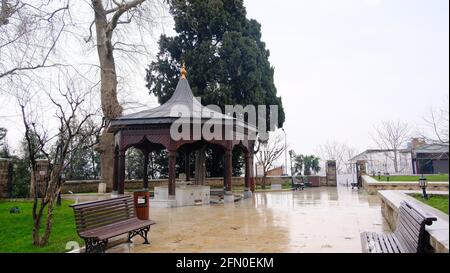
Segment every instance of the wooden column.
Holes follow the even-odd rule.
[[[144,189],[148,189],[149,187],[148,170],[149,156],[149,151],[145,150],[143,150],[144,158],[143,175],[143,187]]]
[[[190,152],[186,151],[188,152],[185,152],[185,167],[186,181],[190,181]]]
[[[119,195],[123,195],[124,194],[125,182],[125,150],[119,150],[118,155],[118,188],[117,190]]]
[[[113,173],[113,193],[117,193],[118,191],[119,178],[119,174],[118,170],[119,162],[118,151],[116,150],[114,154],[114,158]]]
[[[226,194],[232,192],[232,150],[227,148],[225,151],[225,188]]]
[[[176,175],[175,164],[176,166],[176,151],[172,150],[169,150],[168,155],[168,169],[169,177],[168,186],[168,190],[169,198],[175,198]]]
[[[251,173],[251,169],[252,165],[251,161],[251,157],[250,153],[246,153],[245,156],[245,190],[250,190],[251,180],[250,182]]]
[[[252,152],[250,152],[250,180],[250,188],[251,192],[254,192],[256,188],[256,183],[255,170],[254,157],[254,153]]]

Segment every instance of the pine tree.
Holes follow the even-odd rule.
[[[173,37],[161,36],[159,43],[160,49],[157,60],[148,66],[146,80],[150,93],[157,96],[160,103],[164,103],[171,97],[178,81],[180,65],[185,60],[188,70],[189,83],[195,96],[201,96],[203,105],[215,104],[223,108],[228,104],[251,105],[279,105],[278,127],[282,127],[285,119],[281,98],[277,96],[277,92],[274,82],[274,69],[269,62],[269,52],[265,47],[265,43],[261,41],[261,26],[257,21],[247,19],[243,0],[171,0],[170,11],[174,18],[177,35]]]
[[[225,105],[266,105],[269,114],[269,105],[278,105],[278,127],[282,127],[285,120],[281,97],[277,96],[277,92],[274,82],[274,69],[270,64],[268,59],[270,54],[261,40],[261,26],[257,21],[247,19],[243,0],[170,0],[170,12],[174,18],[177,35],[173,37],[162,35],[159,41],[159,53],[156,60],[149,65],[146,76],[147,86],[151,94],[155,95],[160,103],[164,103],[172,96],[179,79],[179,71],[182,63],[186,62],[189,83],[195,96],[200,96],[204,105],[214,104],[220,106],[224,110]],[[218,175],[223,176],[223,166],[219,153],[207,154],[208,160],[214,168],[207,166],[207,171],[211,176]],[[233,174],[238,175],[242,171],[243,159],[234,154],[233,159],[239,159],[237,164],[234,163]],[[269,126],[269,118],[266,125]]]

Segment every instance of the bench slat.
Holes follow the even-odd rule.
[[[372,240],[375,242],[376,252],[377,253],[382,253],[382,249],[381,248],[380,243],[376,235],[376,233],[371,233]]]
[[[140,220],[136,218],[134,219],[130,219],[123,221],[117,222],[113,224],[106,226],[96,228],[86,231],[82,232],[81,235],[85,237],[97,238],[101,240],[105,238],[109,238],[113,237],[129,232],[130,230],[134,230],[155,224],[155,222],[151,220]],[[118,235],[108,236],[111,234],[116,234]]]
[[[99,207],[114,203],[118,202],[122,200],[126,200],[131,199],[132,201],[133,197],[131,196],[121,196],[123,197],[119,197],[110,199],[99,200],[95,201],[86,202],[75,204],[69,205],[74,209],[81,209],[93,207]]]
[[[396,234],[388,234],[387,237],[391,243],[392,248],[393,246],[394,252],[395,253],[401,253],[405,252],[403,247],[398,239],[395,235]]]
[[[411,215],[407,215],[407,212],[402,209],[405,213],[403,213],[400,215],[402,220],[407,222],[409,226],[413,229],[418,233],[420,232],[423,221],[424,223],[425,218],[421,218],[423,219],[419,222],[416,220],[418,219]]]
[[[383,236],[379,234],[375,233],[374,234],[374,235],[377,239],[378,243],[379,242],[381,249],[382,253],[388,253],[387,247],[386,246],[386,242],[384,240]]]
[[[415,242],[413,238],[408,232],[402,224],[401,223],[397,225],[397,228],[395,232],[394,233],[399,240],[401,240],[402,244],[402,246],[408,250],[408,252],[414,252],[414,248],[415,250],[417,247],[417,242]]]
[[[100,240],[109,238],[113,237],[127,233],[131,230],[135,230],[149,226],[153,225],[154,223],[153,221],[149,222],[143,221],[145,222],[141,222],[141,220],[135,219],[138,220],[130,223],[131,224],[122,225],[114,227],[107,227],[103,230],[99,231],[97,235]]]
[[[123,201],[115,203],[108,204],[107,206],[100,206],[96,208],[92,207],[87,208],[75,209],[77,212],[82,213],[87,215],[90,214],[94,214],[99,213],[106,212],[112,208],[126,208],[133,204],[131,199],[126,201]]]
[[[102,219],[107,217],[107,216],[116,214],[120,213],[128,215],[130,215],[130,217],[134,216],[134,208],[116,207],[115,207],[111,209],[112,210],[101,212],[103,213],[90,214],[80,213],[75,216],[78,219],[82,219],[85,221],[89,221]]]
[[[407,239],[413,243],[418,243],[418,237],[420,233],[418,232],[411,231],[410,227],[404,222],[402,221],[398,223],[396,232],[398,231],[404,235],[405,239]]]
[[[111,215],[110,218],[97,221],[98,222],[90,222],[86,223],[82,222],[78,223],[77,224],[85,230],[85,229],[89,229],[103,226],[108,225],[113,223],[130,219],[131,218],[126,215]]]
[[[87,211],[83,210],[77,210],[77,214],[82,214],[85,216],[96,215],[100,215],[104,213],[107,213],[112,210],[118,209],[122,209],[133,208],[129,205],[121,204],[115,204],[108,207],[106,207],[96,210],[91,210]]]
[[[378,234],[382,237],[386,247],[386,253],[393,253],[396,251],[394,250],[395,246],[392,246],[392,242],[389,239],[388,235],[386,234]]]
[[[362,247],[362,252],[364,253],[368,253],[369,251],[368,245],[368,241],[367,232],[364,232],[360,234],[360,236]]]

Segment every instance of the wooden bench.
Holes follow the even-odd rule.
[[[77,231],[78,235],[85,240],[86,253],[93,252],[105,252],[106,247],[109,239],[118,236],[128,233],[128,243],[134,237],[138,235],[144,239],[144,244],[148,244],[147,235],[151,226],[156,222],[149,220],[139,220],[136,216],[134,201],[132,196],[123,196],[118,198],[82,203],[71,205],[74,211]]]
[[[409,203],[403,201],[400,206],[398,214],[397,225],[395,231],[390,234],[380,234],[372,232],[365,232],[361,233],[362,250],[366,253],[420,253],[427,252],[429,245],[429,236],[425,229],[425,225],[431,225],[437,218],[420,212]]]

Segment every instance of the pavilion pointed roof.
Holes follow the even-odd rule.
[[[155,108],[145,110],[135,113],[122,116],[112,120],[110,126],[110,130],[115,131],[114,128],[119,128],[124,126],[154,124],[171,123],[177,120],[181,117],[186,118],[192,118],[200,120],[215,120],[219,121],[228,120],[235,120],[235,118],[226,115],[202,105],[194,96],[187,80],[185,68],[183,67],[180,79],[172,96],[167,102]]]

